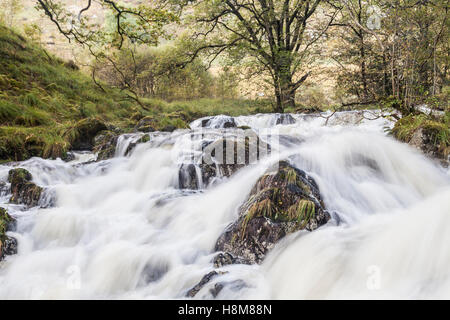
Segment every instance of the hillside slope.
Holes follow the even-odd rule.
[[[73,143],[73,135],[80,123],[86,125],[85,119],[95,119],[94,123],[102,122],[109,129],[122,132],[132,131],[139,120],[145,117],[152,118],[153,129],[160,130],[186,127],[188,122],[203,116],[220,114],[239,115],[271,111],[272,107],[269,101],[205,99],[167,103],[163,101],[140,98],[143,108],[126,94],[118,89],[102,85],[105,91],[95,84],[90,77],[81,72],[75,64],[64,61],[50,54],[41,47],[29,41],[19,34],[5,27],[0,25],[0,162],[19,161],[35,156],[46,158],[64,157],[68,150],[76,147]]]
[[[141,111],[135,102],[128,100],[126,95],[115,89],[106,88],[107,92],[103,92],[91,79],[80,72],[74,64],[65,62],[49,54],[41,48],[29,42],[20,35],[0,25],[0,159],[4,161],[13,160],[23,160],[32,156],[53,157],[62,157],[70,147],[70,139],[64,138],[64,134],[80,120],[89,117],[94,117],[122,128],[129,126],[133,114]]]

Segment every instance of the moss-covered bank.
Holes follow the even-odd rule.
[[[450,154],[450,112],[446,111],[442,116],[435,116],[423,114],[416,114],[407,116],[401,119],[397,122],[392,130],[393,135],[399,140],[410,144],[419,149],[431,157],[439,159],[448,164],[448,158]]]

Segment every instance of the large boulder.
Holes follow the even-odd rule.
[[[6,255],[12,255],[17,253],[17,241],[15,238],[7,236],[6,232],[15,229],[15,219],[11,217],[5,209],[0,207],[0,261],[3,260]]]
[[[101,121],[95,118],[89,118],[78,121],[74,126],[65,132],[64,137],[70,142],[72,150],[91,150],[94,148],[95,142],[94,140],[97,134],[102,131],[107,130],[107,126]]]
[[[318,187],[314,180],[303,171],[294,167],[286,161],[281,161],[260,178],[252,189],[247,201],[239,209],[238,219],[228,227],[226,231],[220,236],[215,245],[215,250],[220,251],[213,260],[214,267],[218,268],[232,264],[250,264],[261,263],[270,249],[274,247],[277,242],[288,234],[301,230],[312,231],[325,224],[330,219],[330,215],[325,209]],[[220,271],[212,271],[207,274],[193,287],[187,293],[186,297],[194,297],[215,278],[224,273]],[[238,290],[247,285],[242,279],[230,282],[218,282],[207,292],[215,298],[225,286]]]
[[[32,176],[30,172],[25,169],[21,168],[11,169],[8,175],[8,180],[11,184],[11,194],[10,203],[23,204],[29,207],[37,206],[42,193],[42,188],[31,182]]]
[[[217,139],[213,142],[205,143],[199,163],[191,164],[181,164],[179,171],[179,187],[182,189],[197,189],[201,187],[200,178],[204,187],[209,185],[213,182],[215,178],[230,177],[240,169],[250,164],[254,164],[260,159],[269,154],[271,150],[270,146],[259,138],[253,130],[245,130],[245,133],[241,132],[234,135],[227,136]]]
[[[318,187],[314,180],[301,170],[294,167],[285,161],[281,161],[278,165],[259,179],[253,188],[247,201],[240,207],[238,219],[228,227],[226,231],[220,236],[215,245],[215,250],[224,252],[214,260],[216,267],[231,263],[246,263],[250,264],[261,263],[269,250],[274,247],[277,242],[288,234],[301,230],[312,231],[323,225],[330,219],[330,215],[325,209]]]

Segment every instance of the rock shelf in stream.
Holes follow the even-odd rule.
[[[220,137],[213,142],[207,143],[203,146],[202,154],[198,163],[188,163],[180,165],[179,176],[179,185],[180,189],[200,189],[209,185],[217,178],[230,177],[240,169],[251,164],[255,164],[257,161],[270,154],[271,150],[271,146],[259,138],[253,130],[245,130],[233,136],[226,136]]]
[[[25,169],[20,168],[10,170],[8,176],[8,180],[11,184],[11,194],[10,203],[19,204],[23,204],[29,207],[33,207],[38,205],[43,189],[39,186],[32,182],[32,174]]]
[[[101,161],[110,159],[116,156],[125,156],[129,155],[138,144],[143,143],[150,141],[150,135],[141,133],[128,134],[124,134],[120,135],[114,132],[110,131],[102,131],[94,138],[95,145],[92,152],[97,153],[97,161]]]

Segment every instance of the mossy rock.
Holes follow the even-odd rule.
[[[30,172],[27,170],[23,168],[16,168],[18,169],[13,169],[8,172],[8,182],[9,182],[13,185],[18,185],[16,184],[27,182],[32,180],[32,176]]]
[[[13,228],[14,222],[15,224],[15,219],[10,216],[7,211],[7,210],[2,207],[0,207],[0,240],[3,241],[6,237],[5,233]]]
[[[154,132],[157,125],[157,121],[151,116],[147,116],[140,119],[134,128],[135,131],[144,132]]]
[[[259,179],[253,188],[248,199],[239,209],[239,218],[218,239],[215,247],[216,251],[223,251],[236,258],[228,259],[231,261],[236,260],[247,263],[260,263],[268,252],[277,242],[288,234],[301,230],[313,231],[328,221],[331,215],[326,211],[317,185],[314,180],[301,170],[294,167],[285,161],[281,161],[273,168]]]
[[[430,157],[441,160],[444,165],[448,166],[448,160],[450,153],[450,127],[449,114],[448,112],[442,117],[437,117],[423,114],[417,115],[410,115],[397,121],[392,131],[394,137],[415,147]]]
[[[23,204],[29,207],[37,206],[43,189],[32,182],[32,175],[26,169],[20,168],[15,169],[11,169],[8,174],[8,180],[11,184],[11,194],[10,203],[19,204]]]
[[[141,136],[143,137],[139,139],[138,142],[139,143],[146,143],[150,141],[150,136],[146,134],[147,135]]]
[[[0,129],[0,159],[12,161],[22,161],[32,157],[52,158],[63,157],[66,153],[70,144],[65,141],[55,132],[45,132],[45,130],[39,130],[30,132],[29,130],[15,127],[9,127]]]
[[[190,127],[188,125],[182,118],[178,117],[163,117],[156,125],[156,129],[157,131],[168,132],[172,132],[178,129],[186,129]]]
[[[237,135],[219,139],[203,146],[203,153],[199,163],[197,164],[200,169],[202,175],[201,179],[204,186],[210,185],[215,178],[230,177],[243,167],[256,163],[260,158],[264,157],[263,150],[266,154],[270,153],[271,146],[264,142],[253,131],[249,134],[238,133]],[[182,189],[198,189],[200,185],[199,178],[196,173],[196,166],[193,164],[182,164],[179,169],[179,187]],[[228,158],[229,154],[232,154],[232,157]]]

